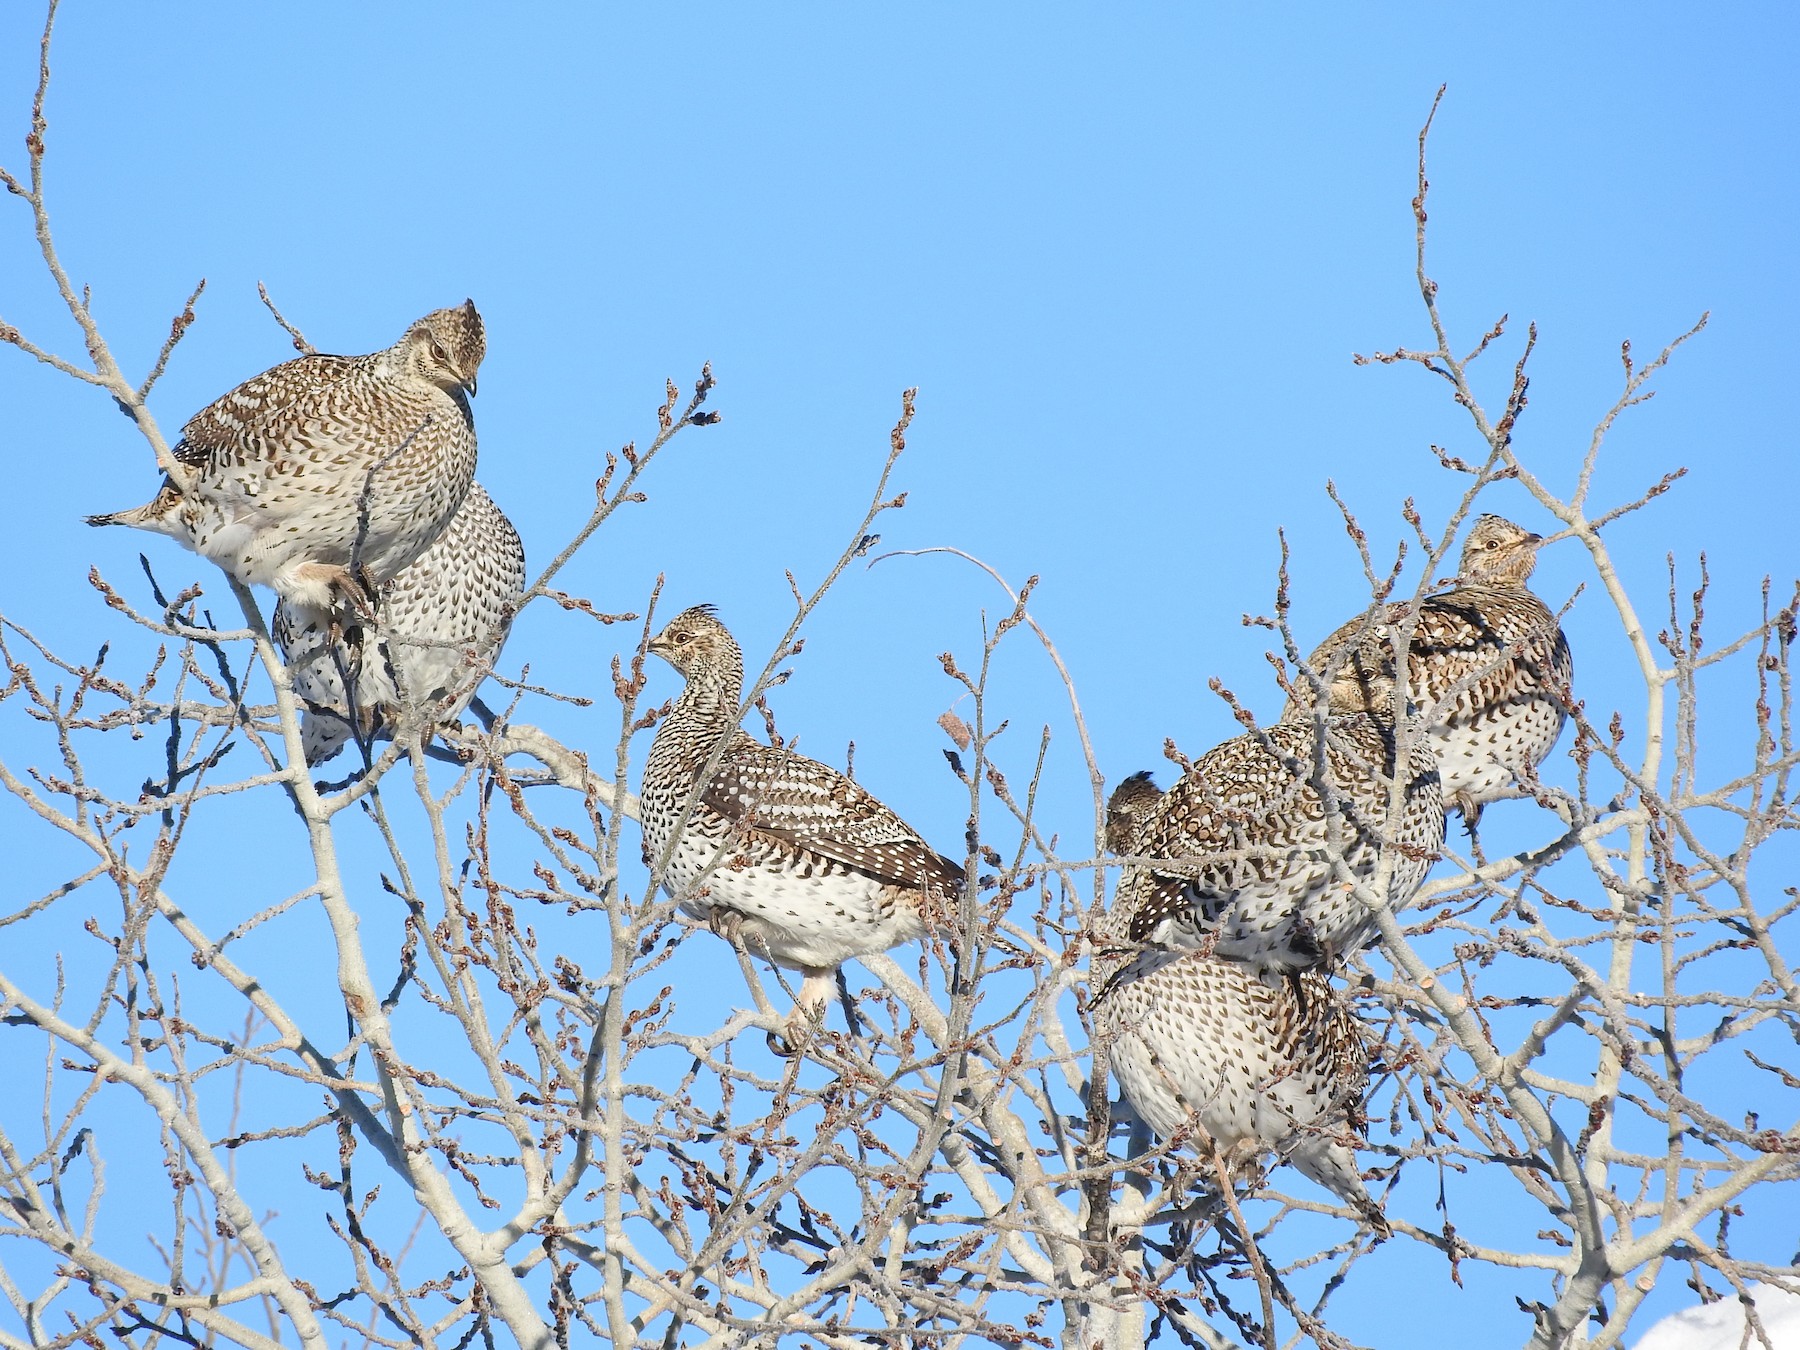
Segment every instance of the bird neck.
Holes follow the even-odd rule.
[[[1409,747],[1417,747],[1427,733],[1423,714],[1419,707],[1409,700],[1403,720],[1397,722],[1389,702],[1382,699],[1378,708],[1370,709],[1367,714],[1379,738],[1382,751],[1382,774],[1390,779],[1399,772],[1401,742],[1403,738]]]
[[[1529,569],[1522,576],[1516,569],[1483,571],[1478,567],[1471,571],[1464,571],[1461,575],[1457,591],[1493,591],[1517,592],[1526,590],[1529,577]]]
[[[697,730],[726,736],[735,728],[742,699],[743,671],[741,655],[731,651],[723,660],[707,663],[691,675],[670,716]]]
[[[404,337],[400,342],[389,348],[363,359],[376,375],[390,379],[406,379],[414,374],[408,341]]]

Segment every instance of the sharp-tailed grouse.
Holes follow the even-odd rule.
[[[1125,868],[1117,903],[1127,917],[1130,940],[1164,946],[1208,946],[1224,957],[1245,963],[1259,973],[1292,972],[1332,963],[1366,942],[1374,927],[1370,912],[1348,883],[1372,883],[1385,857],[1390,868],[1384,898],[1397,911],[1410,900],[1443,842],[1444,812],[1435,759],[1411,717],[1397,726],[1388,704],[1376,699],[1374,712],[1354,711],[1376,686],[1393,695],[1392,679],[1344,669],[1332,687],[1321,762],[1316,767],[1314,726],[1310,721],[1280,724],[1237,737],[1203,754],[1143,818],[1132,840],[1132,853],[1165,861]],[[1312,779],[1319,768],[1336,804],[1335,823]],[[1403,790],[1390,821],[1389,790],[1397,775]]]
[[[1214,1148],[1227,1170],[1274,1152],[1343,1200],[1383,1237],[1390,1226],[1362,1182],[1354,1153],[1368,1077],[1367,1050],[1355,1015],[1319,971],[1268,984],[1242,965],[1194,948],[1145,948],[1128,937],[1129,916],[1116,905],[1098,923],[1091,985],[1097,992],[1092,1014],[1097,1037],[1108,1049],[1112,1070],[1136,1116],[1163,1140],[1179,1138],[1202,1155]],[[1109,803],[1109,848],[1118,853],[1141,852],[1136,832],[1159,795],[1146,771],[1122,782]]]
[[[308,355],[276,366],[219,398],[188,421],[173,455],[194,474],[186,493],[167,480],[153,501],[139,508],[89,518],[89,523],[127,525],[167,535],[213,561],[242,582],[271,586],[282,599],[324,610],[344,596],[367,605],[362,574],[379,586],[415,560],[440,534],[467,492],[476,465],[476,438],[468,402],[485,349],[484,326],[472,302],[434,312],[414,323],[393,347],[365,356]]]
[[[1561,734],[1572,675],[1572,653],[1552,611],[1527,588],[1542,538],[1497,515],[1479,517],[1464,546],[1456,588],[1421,601],[1409,649],[1408,690],[1437,756],[1446,806],[1459,811],[1472,829],[1486,803],[1522,794]],[[1349,650],[1373,627],[1401,631],[1413,606],[1396,603],[1373,623],[1361,618],[1343,624],[1312,653],[1308,665],[1327,679],[1333,666],[1360,658]],[[1282,720],[1302,720],[1311,717],[1311,683],[1299,678]]]
[[[456,720],[466,708],[503,645],[525,584],[525,554],[516,528],[477,482],[436,542],[377,592],[376,617],[344,633],[333,613],[282,601],[271,628],[287,659],[296,694],[307,703],[301,729],[307,763],[313,766],[334,756],[359,728],[364,739],[391,732],[409,710],[432,726]]]
[[[750,951],[805,976],[796,1007],[775,1047],[792,1049],[795,1029],[823,1013],[839,963],[919,938],[939,922],[962,883],[963,869],[933,850],[898,816],[844,774],[799,754],[759,743],[738,728],[743,681],[742,650],[708,605],[678,614],[648,646],[685,676],[686,686],[655,735],[640,789],[646,863],[662,867],[663,884],[687,914],[705,920]]]

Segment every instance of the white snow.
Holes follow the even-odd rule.
[[[1737,1350],[1744,1345],[1745,1313],[1736,1296],[1729,1293],[1723,1300],[1678,1311],[1653,1325],[1635,1342],[1635,1350]],[[1764,1329],[1775,1350],[1800,1350],[1800,1296],[1759,1282],[1749,1287]],[[1752,1334],[1748,1343],[1750,1350],[1760,1350],[1762,1343]]]

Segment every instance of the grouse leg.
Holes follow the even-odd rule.
[[[370,620],[375,614],[370,592],[350,570],[340,565],[307,560],[289,569],[285,578],[287,585],[277,587],[292,601],[317,609],[330,609],[340,597],[352,612]]]
[[[778,1056],[790,1058],[796,1055],[813,1028],[820,1024],[835,988],[836,967],[802,967],[803,982],[797,995],[795,1009],[783,1022],[778,1031],[770,1033],[768,1037],[769,1048]]]
[[[1483,811],[1483,803],[1477,802],[1466,790],[1453,794],[1445,800],[1446,812],[1453,810],[1459,814],[1464,832],[1469,842],[1470,851],[1478,866],[1486,864],[1477,827]]]

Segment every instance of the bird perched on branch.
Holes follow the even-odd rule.
[[[1523,794],[1562,732],[1572,676],[1571,649],[1551,610],[1526,587],[1543,538],[1491,513],[1478,518],[1463,548],[1456,588],[1420,601],[1409,647],[1408,693],[1419,709],[1438,762],[1446,806],[1459,811],[1472,831],[1486,803]],[[1356,658],[1350,651],[1373,626],[1404,632],[1414,605],[1392,604],[1376,620],[1352,619],[1332,633],[1310,656],[1307,665],[1322,678],[1329,678],[1331,667]],[[1305,720],[1311,717],[1314,690],[1309,680],[1297,679],[1283,721]]]
[[[1224,1186],[1237,1166],[1274,1151],[1343,1200],[1383,1238],[1391,1229],[1360,1177],[1354,1155],[1368,1079],[1367,1053],[1358,1019],[1320,972],[1310,971],[1271,984],[1245,966],[1194,948],[1144,947],[1129,940],[1130,912],[1117,902],[1099,921],[1092,974],[1094,1027],[1127,1101],[1139,1119],[1164,1140],[1180,1138],[1197,1152],[1213,1154]],[[1117,853],[1141,852],[1138,834],[1162,796],[1146,770],[1121,781],[1108,802],[1108,848]]]
[[[89,517],[90,525],[127,525],[167,535],[216,563],[241,582],[271,586],[282,599],[322,610],[345,597],[367,610],[367,580],[379,586],[415,560],[442,531],[467,492],[476,464],[476,439],[469,404],[485,349],[484,326],[471,300],[461,306],[432,312],[412,325],[393,347],[365,356],[308,355],[276,366],[219,398],[188,421],[173,456],[191,472],[187,489],[167,480],[152,502],[131,510]]]
[[[461,715],[503,646],[525,586],[525,555],[516,529],[479,483],[474,483],[444,530],[425,552],[379,589],[375,620],[346,631],[336,630],[333,614],[283,600],[275,612],[271,631],[286,657],[296,693],[307,704],[301,723],[306,762],[313,766],[333,757],[358,730],[364,740],[392,730],[409,712],[424,716],[430,726],[453,721]]]
[[[1109,1049],[1111,1067],[1137,1117],[1164,1141],[1180,1137],[1202,1155],[1213,1151],[1228,1186],[1232,1169],[1261,1155],[1274,1152],[1348,1204],[1382,1237],[1390,1232],[1386,1217],[1363,1183],[1355,1158],[1368,1079],[1368,1058],[1358,1021],[1321,973],[1314,971],[1270,986],[1243,966],[1198,949],[1143,949],[1112,974],[1095,1010],[1096,1030]]]
[[[1391,708],[1392,677],[1345,664],[1332,684],[1321,763],[1315,766],[1315,726],[1310,722],[1283,723],[1224,742],[1200,757],[1142,818],[1131,838],[1131,852],[1163,861],[1125,868],[1117,897],[1132,942],[1181,947],[1205,946],[1260,973],[1290,973],[1332,963],[1365,943],[1375,927],[1368,908],[1350,886],[1373,884],[1385,859],[1389,869],[1382,898],[1396,911],[1415,893],[1443,841],[1444,813],[1436,763],[1413,716],[1396,721]],[[1399,778],[1399,806],[1390,820],[1389,785]],[[1314,783],[1316,773],[1326,785],[1335,813]]]
[[[919,938],[939,924],[962,884],[964,869],[931,849],[902,819],[848,777],[803,755],[757,742],[738,727],[743,689],[743,659],[739,645],[707,605],[679,613],[647,647],[675,667],[687,684],[655,735],[642,780],[641,817],[647,865],[662,868],[662,883],[683,909],[748,951],[804,975],[795,1010],[771,1045],[781,1053],[794,1053],[797,1032],[824,1012],[839,964]]]

